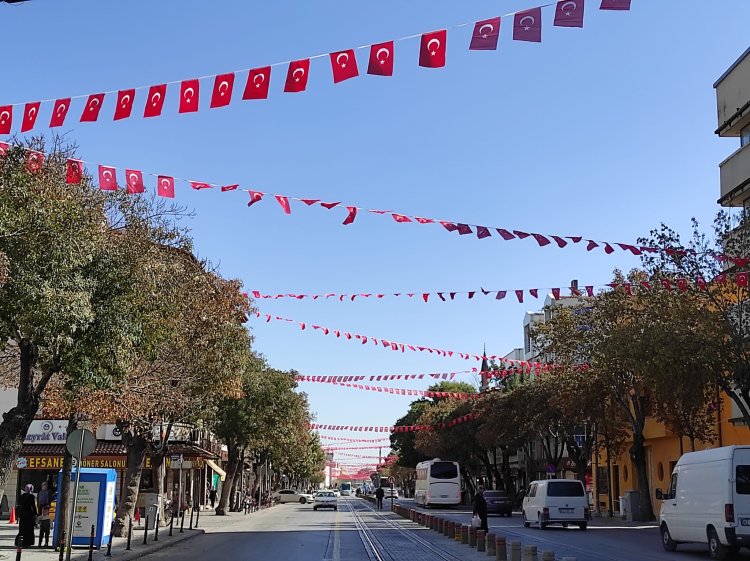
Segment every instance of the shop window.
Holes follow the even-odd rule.
[[[597,476],[596,480],[597,484],[597,492],[600,494],[609,494],[609,475],[607,467],[598,467],[597,472]]]
[[[629,472],[627,466],[623,466],[623,481],[626,482],[628,481]]]
[[[659,462],[657,468],[657,474],[659,482],[664,480],[664,466],[662,462]]]

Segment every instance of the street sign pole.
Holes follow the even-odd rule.
[[[76,469],[75,486],[73,496],[72,510],[71,510],[68,523],[68,533],[66,557],[66,561],[71,561],[72,540],[74,521],[76,514],[77,504],[81,470],[81,462],[85,435],[85,431],[81,430],[80,433],[80,440],[76,457]]]

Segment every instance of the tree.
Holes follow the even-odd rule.
[[[179,236],[164,217],[179,210],[145,198],[128,197],[122,192],[106,194],[94,188],[88,176],[78,185],[66,184],[65,162],[74,149],[56,140],[43,166],[29,162],[27,151],[13,147],[0,161],[0,252],[5,255],[6,279],[0,291],[0,337],[6,343],[0,363],[3,385],[18,388],[16,405],[5,415],[0,426],[0,493],[4,487],[12,463],[50,382],[57,377],[64,377],[70,389],[113,386],[132,363],[132,350],[139,340],[139,319],[132,305],[132,296],[137,293],[138,278],[132,274],[142,246],[148,243],[171,243]],[[45,149],[42,140],[35,140],[33,146],[39,150]]]

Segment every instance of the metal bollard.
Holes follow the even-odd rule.
[[[523,552],[524,554],[523,561],[537,561],[537,546],[533,545],[528,545],[524,547]]]
[[[192,530],[193,528],[193,510],[195,509],[191,509],[189,524],[189,529]]]
[[[21,561],[22,552],[23,550],[21,546],[18,546],[16,549],[16,561]]]
[[[160,513],[157,513],[156,520],[155,529],[154,540],[152,541],[158,541],[159,528],[160,524]]]
[[[88,554],[88,561],[93,561],[93,554],[95,535],[95,526],[93,525],[92,524],[90,534],[90,538]]]
[[[444,531],[444,526],[445,520],[442,518],[438,518],[437,521],[437,526],[436,530],[440,533],[442,534]]]
[[[198,508],[196,510],[196,520],[194,528],[198,528],[199,522],[200,510],[200,506],[198,506]]]
[[[143,544],[146,545],[147,543],[148,533],[148,529],[149,515],[147,515],[145,521],[144,529],[144,533]]]
[[[541,554],[541,561],[555,561],[556,557],[554,551],[544,550]]]
[[[131,550],[131,542],[133,525],[132,522],[132,517],[128,517],[128,525],[127,544],[126,549],[127,551]]]
[[[506,538],[505,536],[497,536],[495,539],[496,561],[507,561],[508,557],[507,555]]]
[[[510,561],[521,561],[521,542],[514,540],[510,542]]]
[[[454,524],[454,535],[455,541],[459,542],[459,544],[462,540],[462,525],[458,522]]]
[[[486,536],[486,551],[488,556],[496,557],[496,535],[493,533],[488,533]]]
[[[184,533],[184,511],[181,512],[181,517],[180,528],[179,533]]]
[[[469,545],[470,526],[468,525],[462,524],[461,529],[461,543],[465,545]]]
[[[452,531],[452,523],[448,520],[447,519],[444,523],[443,530],[443,534],[445,537],[449,537],[453,535],[451,532],[455,533],[453,529]]]
[[[175,516],[173,511],[171,514],[170,522],[169,535],[170,537],[173,536],[173,529]]]
[[[64,528],[61,532],[61,534],[59,544],[59,561],[63,561],[66,539],[66,532]]]
[[[477,528],[473,527],[469,527],[468,544],[471,547],[476,547],[477,545]]]
[[[486,536],[484,530],[479,529],[476,533],[476,546],[478,552],[486,552]]]
[[[107,549],[106,556],[111,557],[111,552],[113,537],[114,521],[110,530],[109,538],[108,543]]]

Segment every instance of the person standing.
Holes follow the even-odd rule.
[[[217,497],[217,491],[215,487],[216,486],[212,486],[209,491],[209,501],[210,499],[211,508],[214,508],[216,499]]]
[[[32,547],[35,542],[35,536],[34,532],[37,513],[36,499],[33,494],[34,487],[31,483],[24,487],[24,491],[19,498],[18,503],[16,507],[19,520],[19,533],[21,540],[21,547],[25,548]]]
[[[382,510],[383,506],[383,499],[385,494],[384,491],[382,487],[378,487],[375,493],[376,498],[377,502],[377,508]]]
[[[481,520],[481,529],[488,533],[488,523],[487,504],[484,495],[485,489],[483,485],[478,485],[476,493],[474,497],[473,515],[477,515]]]

